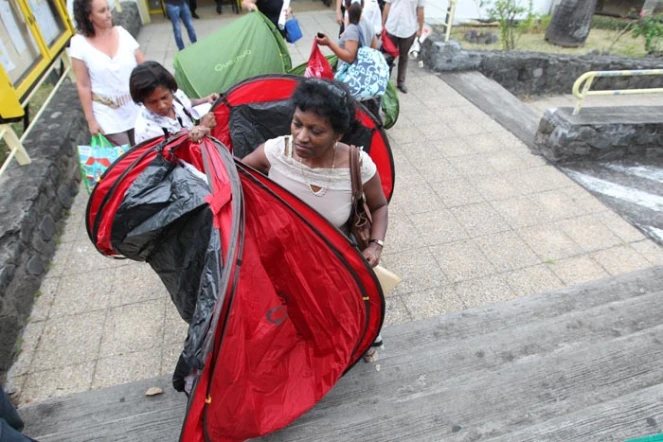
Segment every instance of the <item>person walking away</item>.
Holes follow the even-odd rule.
[[[189,9],[188,0],[164,0],[166,10],[168,17],[172,24],[175,41],[179,50],[183,50],[185,46],[182,37],[180,19],[184,24],[191,44],[196,43],[197,37],[193,25],[191,9]]]
[[[400,54],[398,58],[397,87],[402,93],[407,93],[407,88],[405,84],[409,50],[413,43],[415,38],[419,38],[422,34],[424,23],[424,0],[385,0],[385,6],[383,12],[383,27],[386,31],[387,35],[398,48]]]
[[[382,32],[382,9],[378,0],[365,0],[364,3],[362,13],[362,19],[374,26],[374,35],[379,36]],[[345,7],[343,0],[337,0],[336,5],[336,14],[337,22],[340,26],[339,31],[339,39],[349,23],[349,16]]]
[[[79,34],[71,38],[69,52],[72,62],[73,70],[76,77],[78,93],[91,136],[104,134],[107,139],[116,145],[134,144],[133,129],[139,108],[131,99],[129,92],[129,77],[133,68],[145,59],[136,41],[124,28],[112,25],[112,15],[106,0],[74,0],[74,17]]]
[[[190,0],[188,1],[191,14],[193,19],[199,19],[200,17],[198,16],[196,12],[197,8],[197,0]]]

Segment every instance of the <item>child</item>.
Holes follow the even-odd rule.
[[[146,61],[135,67],[130,75],[130,93],[133,101],[142,106],[135,124],[135,142],[139,143],[146,140],[163,135],[167,137],[178,133],[183,130],[187,131],[191,140],[197,142],[210,133],[210,129],[216,125],[213,114],[207,114],[203,116],[198,125],[191,114],[192,107],[205,103],[212,103],[219,98],[219,94],[215,93],[203,98],[190,100],[178,87],[175,78],[160,64],[154,61]]]

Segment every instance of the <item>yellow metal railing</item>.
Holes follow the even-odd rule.
[[[663,93],[663,88],[634,89],[616,90],[606,90],[590,91],[591,85],[596,77],[641,76],[663,75],[663,69],[651,69],[647,70],[630,70],[608,71],[590,71],[580,76],[573,85],[573,95],[579,100],[574,110],[573,115],[577,115],[581,108],[584,100],[586,96],[604,96],[627,95]]]
[[[11,164],[11,160],[15,158],[19,165],[27,165],[32,161],[24,147],[23,142],[30,133],[34,126],[34,124],[39,118],[65,79],[68,77],[75,82],[75,78],[71,67],[71,63],[66,51],[63,51],[58,58],[43,74],[41,78],[34,86],[32,90],[21,102],[21,106],[25,108],[36,92],[42,84],[61,61],[63,67],[63,71],[58,81],[49,95],[40,108],[36,115],[31,119],[32,121],[26,128],[20,138],[19,138],[10,124],[6,123],[0,124],[0,140],[4,140],[9,150],[9,154],[0,168],[0,177]]]
[[[447,12],[443,26],[445,27],[445,35],[444,42],[449,42],[450,38],[451,31],[453,24],[456,6],[457,0],[449,0],[449,5],[447,9]]]

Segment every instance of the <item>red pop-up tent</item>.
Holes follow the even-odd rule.
[[[161,138],[145,142],[128,151],[107,170],[90,197],[86,217],[89,237],[101,253],[148,262],[162,279],[182,317],[190,324],[183,355],[190,366],[200,369],[190,400],[180,440],[188,442],[245,440],[281,429],[313,406],[364,353],[379,333],[384,315],[384,299],[374,273],[345,236],[312,209],[261,174],[236,162],[225,145],[210,137],[195,145],[185,136],[177,136],[165,141]]]

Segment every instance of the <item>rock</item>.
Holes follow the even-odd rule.
[[[476,44],[486,44],[486,45],[494,43],[498,41],[497,35],[489,31],[482,31],[472,30],[468,32],[464,35],[465,41]]]

